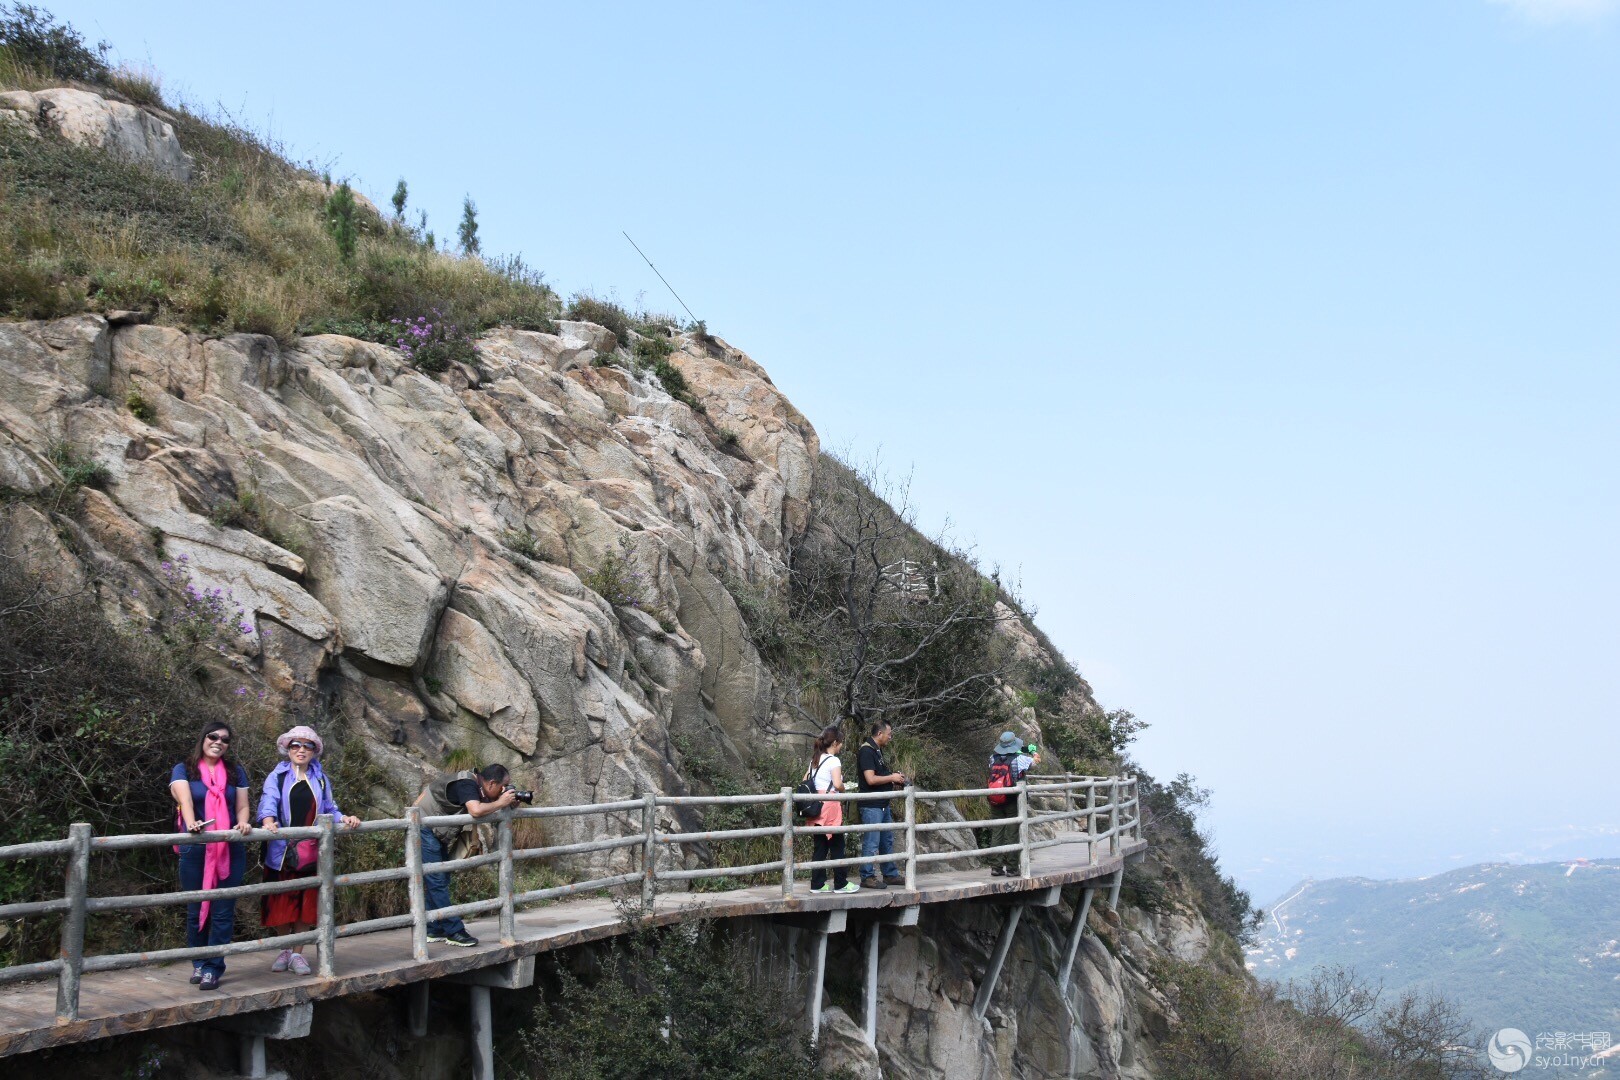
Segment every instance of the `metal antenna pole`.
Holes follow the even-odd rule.
[[[666,286],[677,301],[687,313],[694,323],[699,321],[682,299],[642,250],[629,235],[627,231],[620,230],[647,264]]]

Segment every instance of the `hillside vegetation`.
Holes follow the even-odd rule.
[[[1419,990],[1445,993],[1476,1025],[1489,1030],[1512,1026],[1525,1031],[1612,1031],[1620,1022],[1614,987],[1620,976],[1620,931],[1614,916],[1620,905],[1620,860],[1570,864],[1482,865],[1415,880],[1376,881],[1354,878],[1305,883],[1265,924],[1248,958],[1259,976],[1279,982],[1323,966],[1350,966],[1394,992]]]

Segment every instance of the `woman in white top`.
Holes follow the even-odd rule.
[[[829,725],[817,738],[812,751],[810,771],[816,792],[838,793],[843,791],[844,784],[839,756],[844,742],[841,728]],[[812,893],[857,892],[859,887],[848,880],[847,867],[833,867],[833,884],[826,884],[826,868],[812,868],[811,889]],[[813,862],[844,859],[845,855],[844,833],[816,833],[814,837]],[[822,803],[822,812],[811,824],[832,828],[843,824],[842,801],[828,800]]]

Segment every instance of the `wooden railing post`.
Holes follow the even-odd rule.
[[[1027,879],[1031,873],[1030,825],[1029,820],[1031,804],[1027,781],[1018,785],[1018,801],[1017,799],[1019,821],[1018,830],[1020,876]]]
[[[417,963],[425,963],[428,959],[426,905],[422,847],[422,809],[417,806],[411,806],[406,810],[407,824],[405,836],[405,852],[409,898],[412,920],[412,956]]]
[[[905,873],[905,888],[909,891],[914,891],[917,887],[916,881],[918,848],[916,827],[917,803],[915,787],[908,783],[905,790],[906,842]]]
[[[650,914],[655,903],[656,879],[656,794],[649,792],[644,794],[642,811],[644,836],[643,861],[642,902],[645,914]]]
[[[61,968],[58,975],[56,1011],[56,1023],[75,1022],[79,1017],[80,980],[83,970],[89,859],[93,826],[85,823],[75,823],[70,825],[68,838],[71,845],[66,871],[64,895],[68,902],[62,925],[60,952]]]
[[[795,846],[793,829],[795,822],[793,791],[792,787],[781,787],[780,792],[783,803],[781,815],[782,833],[782,895],[789,898],[793,893],[795,882],[795,870],[794,866]]]
[[[498,877],[498,886],[501,903],[499,911],[499,935],[502,943],[508,945],[515,943],[515,892],[514,837],[513,823],[509,813],[497,823],[497,830],[500,859]]]
[[[318,905],[318,976],[331,979],[335,974],[334,962],[336,930],[336,841],[334,817],[330,814],[321,814],[316,822],[320,831],[318,843],[318,874],[319,882]]]

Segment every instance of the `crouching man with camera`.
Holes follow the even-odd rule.
[[[534,792],[516,790],[511,784],[508,770],[500,764],[489,764],[483,768],[442,775],[430,782],[415,803],[427,817],[467,814],[479,819],[508,808],[518,802],[531,803]],[[422,835],[422,856],[424,865],[461,859],[471,854],[477,845],[477,820],[467,825],[424,829]],[[460,916],[428,923],[428,941],[463,947],[475,947],[479,941],[468,933]],[[423,874],[428,911],[451,906],[448,874]]]

